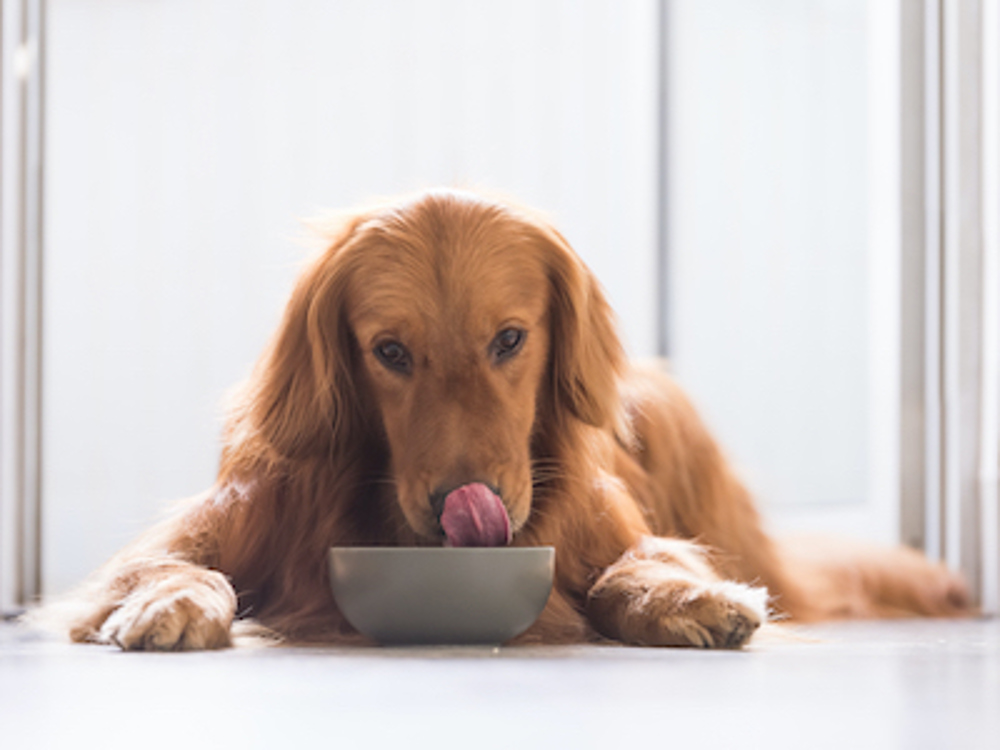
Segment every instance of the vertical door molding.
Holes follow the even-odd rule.
[[[981,588],[981,604],[984,611],[995,614],[1000,612],[1000,493],[998,489],[998,465],[1000,461],[1000,0],[983,0],[982,15],[982,70],[981,77],[982,145],[982,328],[981,431],[979,445],[980,540],[982,565]]]
[[[997,431],[1000,424],[998,357],[1000,275],[997,245],[998,199],[998,84],[997,39],[1000,33],[996,0],[926,0],[922,3],[902,3],[902,139],[903,319],[903,417],[900,424],[903,459],[901,465],[901,530],[903,539],[964,574],[985,611],[997,612],[999,564],[998,554]]]
[[[927,244],[937,231],[935,225],[928,223],[928,217],[937,213],[928,209],[937,205],[937,195],[928,188],[936,185],[937,153],[928,150],[928,144],[936,143],[937,134],[929,131],[936,120],[925,115],[928,110],[936,111],[936,87],[928,84],[928,75],[936,73],[936,65],[925,67],[925,58],[933,52],[925,46],[926,31],[936,19],[926,19],[924,2],[905,2],[900,5],[901,94],[900,98],[901,240],[901,301],[900,518],[900,537],[903,544],[924,549],[928,546],[926,509],[935,503],[928,490],[937,484],[926,479],[933,453],[927,449],[925,435],[932,430],[936,415],[928,407],[926,392],[931,371],[926,365],[928,356],[936,357],[929,344],[937,339],[925,333],[929,322],[936,319],[931,291],[936,287],[936,276],[926,260],[937,252]]]
[[[42,307],[41,243],[43,72],[43,48],[44,0],[3,0],[0,74],[2,122],[0,144],[2,182],[0,186],[0,318],[0,613],[12,612],[37,596],[40,590],[41,311]]]

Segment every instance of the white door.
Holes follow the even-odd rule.
[[[823,529],[888,541],[898,540],[899,264],[898,11],[893,4],[852,0],[815,0],[791,3],[780,0],[673,0],[669,20],[669,190],[668,318],[673,366],[764,507],[771,526],[783,529]]]

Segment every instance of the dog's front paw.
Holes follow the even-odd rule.
[[[767,618],[767,590],[735,582],[701,579],[646,561],[612,570],[595,585],[589,594],[588,611],[595,626],[602,634],[634,645],[655,646],[682,646],[708,648],[741,648]]]
[[[660,603],[654,601],[649,603],[650,614],[656,613],[641,636],[647,645],[660,645],[734,649],[743,647],[767,618],[767,603],[768,595],[766,590],[728,581],[703,584],[682,584],[682,588],[670,591],[665,601]]]
[[[94,640],[116,644],[126,650],[193,650],[222,648],[231,645],[230,630],[236,607],[236,596],[227,579],[220,573],[204,569],[191,569],[156,578],[130,592],[104,622]]]

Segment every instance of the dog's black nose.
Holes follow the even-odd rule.
[[[431,510],[434,518],[439,521],[444,510],[445,500],[451,490],[450,488],[436,491],[431,494],[429,500]]]

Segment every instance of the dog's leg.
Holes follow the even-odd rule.
[[[569,644],[593,641],[595,636],[594,632],[587,621],[557,588],[552,591],[545,608],[534,624],[526,632],[512,640],[511,644]]]
[[[853,540],[835,539],[810,535],[783,539],[780,548],[801,587],[812,594],[813,610],[798,619],[815,620],[854,617],[862,618],[920,616],[945,617],[968,616],[974,613],[968,588],[960,576],[910,548],[884,546]]]
[[[735,582],[720,580],[707,560],[705,552],[694,543],[675,539],[647,537],[606,570],[588,592],[587,614],[595,628],[603,635],[634,645],[667,646],[689,646],[709,648],[738,648],[744,646],[767,617],[767,590]]]
[[[221,573],[183,561],[169,558],[133,559],[117,569],[105,581],[95,582],[87,599],[87,610],[76,614],[69,622],[70,637],[75,641],[115,644],[126,650],[186,650],[219,648],[231,645],[230,630],[236,607],[236,596],[227,578]]]
[[[219,648],[231,645],[230,630],[238,600],[230,580],[219,569],[219,539],[223,529],[233,530],[237,517],[232,504],[225,502],[225,495],[213,491],[179,504],[175,516],[148,531],[115,556],[77,589],[64,597],[49,601],[29,616],[38,626],[68,633],[73,641],[115,644],[126,650],[185,650]]]

